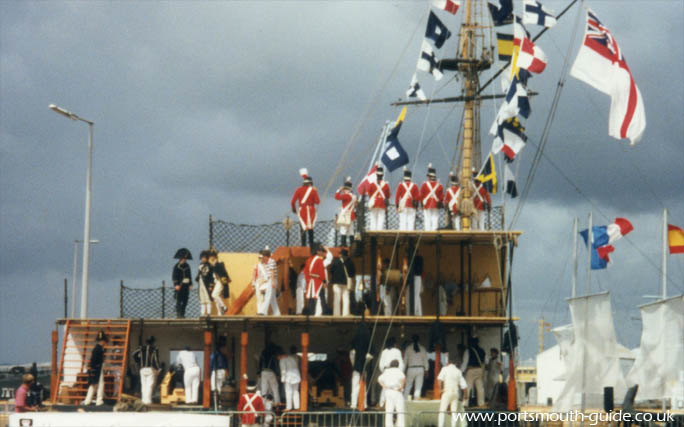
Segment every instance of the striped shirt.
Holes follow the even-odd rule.
[[[267,275],[269,282],[273,277],[274,281],[277,281],[278,271],[276,262],[273,258],[269,258],[265,266]]]

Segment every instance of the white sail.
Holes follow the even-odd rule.
[[[684,370],[684,295],[681,295],[641,306],[642,326],[641,344],[634,364],[627,376],[627,381],[630,386],[635,384],[639,385],[636,401],[661,399],[671,397],[679,376],[679,372]]]
[[[619,354],[613,323],[609,292],[599,294],[586,296],[569,299],[572,321],[572,329],[574,333],[574,341],[569,347],[567,358],[567,368],[565,385],[554,405],[554,411],[567,411],[580,408],[582,395],[585,392],[585,408],[601,408],[603,404],[603,387],[614,387],[614,396],[623,396],[626,390],[625,378],[620,368]]]

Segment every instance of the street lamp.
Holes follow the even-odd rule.
[[[71,293],[72,297],[72,301],[71,318],[75,318],[75,295],[77,283],[77,271],[78,267],[77,263],[78,251],[78,244],[83,242],[80,240],[74,240],[74,259],[73,272],[72,289]],[[89,241],[92,244],[98,244],[100,240],[94,239]]]
[[[50,104],[49,108],[62,115],[75,121],[81,121],[88,124],[89,128],[88,155],[88,162],[86,186],[85,207],[84,236],[83,240],[84,245],[82,283],[81,304],[81,313],[80,317],[83,319],[87,318],[87,298],[89,270],[89,248],[91,240],[90,235],[91,187],[92,160],[93,142],[93,130],[94,122],[84,119],[73,113],[54,104]]]

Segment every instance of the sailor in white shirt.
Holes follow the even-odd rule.
[[[200,380],[200,369],[197,363],[194,353],[190,351],[189,347],[185,347],[185,349],[179,352],[175,363],[182,365],[184,370],[184,375],[183,379],[185,391],[185,403],[190,404],[198,404],[198,396]]]
[[[413,395],[414,399],[420,399],[424,378],[428,371],[429,366],[428,362],[427,353],[424,347],[419,342],[419,335],[412,335],[412,344],[406,348],[404,356],[404,363],[407,368],[406,372],[407,378],[406,386],[404,389],[404,396],[407,400],[413,386]]]
[[[396,347],[396,341],[394,337],[390,337],[387,341],[387,346],[381,353],[378,363],[378,368],[381,373],[389,368],[392,361],[397,360],[399,364],[399,367],[403,374],[405,370],[405,366],[402,354],[400,349]],[[383,406],[385,402],[385,398],[384,387],[381,392],[379,402],[379,406]]]
[[[385,426],[388,427],[405,427],[405,403],[402,391],[406,382],[406,378],[400,366],[400,362],[396,359],[391,361],[389,366],[378,378],[378,382],[382,387],[386,399],[385,412]],[[397,411],[397,421],[395,425],[394,421],[394,412]]]
[[[300,405],[299,387],[300,387],[301,378],[297,356],[297,347],[293,346],[290,349],[290,356],[283,353],[278,356],[281,377],[281,381],[283,384],[285,389],[286,403],[286,410],[299,409]]]
[[[452,419],[451,426],[456,427],[456,419],[455,412],[464,412],[463,400],[460,396],[461,392],[464,396],[467,389],[467,384],[462,374],[461,370],[456,367],[456,353],[449,357],[449,364],[441,369],[437,379],[440,383],[442,390],[438,421],[438,427],[444,427],[445,420],[445,416],[447,408],[452,412]],[[465,427],[465,420],[463,419],[460,427]]]

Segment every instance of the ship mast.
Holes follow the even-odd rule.
[[[480,156],[480,101],[476,96],[479,89],[479,72],[491,66],[491,51],[484,46],[484,27],[478,23],[475,17],[481,14],[481,10],[475,10],[480,3],[475,0],[465,0],[464,18],[460,31],[459,51],[457,55],[457,70],[462,74],[463,88],[463,94],[466,99],[464,109],[462,158],[459,183],[460,187],[459,205],[462,211],[461,220],[461,229],[468,232],[471,228],[470,214],[474,208],[472,202],[473,179],[472,168],[479,164]],[[478,38],[481,42],[481,52],[477,52]]]

